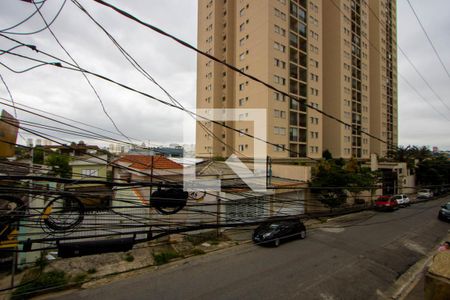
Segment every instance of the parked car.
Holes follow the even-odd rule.
[[[408,196],[404,194],[397,194],[399,195],[394,195],[393,198],[396,199],[396,200],[400,207],[405,207],[410,205],[410,200]]]
[[[379,196],[375,202],[375,208],[379,210],[388,210],[392,211],[399,208],[399,205],[397,201],[394,197],[386,195],[382,195],[384,196]]]
[[[438,218],[441,220],[445,221],[450,222],[450,202],[448,202],[448,203],[442,206],[441,207],[439,211]]]
[[[260,245],[266,244],[271,244],[275,246],[279,246],[282,241],[284,241],[296,238],[304,239],[306,236],[306,228],[299,218],[289,219],[269,221],[262,224],[255,229],[252,238],[253,242]]]
[[[422,189],[418,191],[417,196],[418,199],[429,199],[433,197],[433,192],[429,189]]]

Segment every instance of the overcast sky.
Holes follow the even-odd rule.
[[[438,99],[399,52],[399,73],[406,78],[425,99],[419,96],[399,77],[399,145],[428,145],[450,150],[450,79],[444,71],[405,0],[398,0],[398,36],[399,44],[442,100]],[[196,80],[196,56],[194,52],[150,30],[145,28],[90,0],[78,0],[155,79],[186,107],[195,108]],[[8,85],[15,100],[19,103],[84,122],[113,131],[114,127],[108,119],[94,93],[80,73],[49,66],[43,66],[21,74],[14,73],[0,65],[0,73]],[[99,73],[157,97],[168,100],[161,90],[135,70],[121,55],[106,36],[92,21],[69,0],[67,1],[62,11],[51,27],[62,44],[82,67]],[[183,143],[181,120],[183,113],[98,79],[90,77],[108,112],[122,132],[130,137],[153,144]],[[166,31],[196,46],[197,24],[197,0],[131,0],[123,1],[109,1],[141,19]],[[410,0],[446,65],[450,69],[450,20],[448,16],[450,0]],[[35,10],[35,5],[17,0],[1,0],[0,5],[0,31],[10,27],[23,20]],[[23,42],[35,45],[42,50],[68,60],[67,56],[47,30],[31,35],[8,35]],[[37,14],[22,25],[7,31],[24,34],[44,27],[41,17]],[[37,64],[32,62],[5,54],[0,56],[1,62],[16,70],[22,70]],[[48,22],[53,18],[64,0],[50,0],[42,6],[42,13]],[[19,48],[15,52],[50,62],[55,61],[25,48]],[[50,122],[18,110],[19,119],[48,124]],[[16,45],[0,36],[0,49],[8,49]],[[6,89],[0,81],[0,97],[10,99]],[[74,141],[86,138],[54,134]],[[187,139],[194,143],[194,131]],[[0,104],[0,108],[5,108],[12,113],[11,109]]]

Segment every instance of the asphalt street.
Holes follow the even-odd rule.
[[[168,265],[156,270],[99,287],[75,291],[60,297],[63,299],[210,299],[377,299],[394,283],[397,278],[435,246],[446,234],[450,228],[450,224],[439,221],[437,215],[440,205],[450,200],[446,198],[417,204],[392,212],[370,212],[338,218],[313,230],[309,230],[307,238],[282,244],[278,248],[262,247],[251,244],[240,245],[227,250],[196,257]]]

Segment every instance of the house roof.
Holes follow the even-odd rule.
[[[136,155],[125,155],[114,161],[116,163],[120,163],[127,164],[128,167],[135,169],[143,170],[147,170],[152,168],[157,169],[183,169],[182,165],[171,160],[163,156]],[[153,167],[152,164],[152,156],[153,158]]]
[[[104,166],[107,165],[107,159],[108,159],[107,155],[102,155],[97,157],[87,156],[78,157],[69,162],[69,165],[72,166],[81,166],[96,165],[100,165]]]

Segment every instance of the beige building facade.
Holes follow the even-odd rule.
[[[334,157],[349,157],[369,158],[374,141],[362,134],[360,130],[369,132],[372,124],[370,97],[371,85],[369,81],[371,60],[368,46],[369,30],[369,10],[367,1],[332,0],[198,0],[198,48],[270,84],[280,91],[289,94],[290,98],[268,88],[199,54],[197,62],[197,109],[243,109],[262,108],[267,110],[267,139],[271,144],[267,144],[267,154],[273,158],[320,158],[325,149],[330,150]],[[219,124],[204,121],[197,122],[196,143],[196,157],[227,157],[233,153],[242,157],[253,157],[253,139],[241,133],[225,128]],[[242,118],[237,121],[227,121],[223,124],[250,135],[254,133],[253,123]],[[324,116],[314,109],[322,110],[352,125],[346,127]],[[341,9],[334,8],[333,3],[337,4]],[[380,87],[379,97],[384,96]],[[391,63],[393,69],[397,64]],[[383,79],[381,72],[378,78]]]

